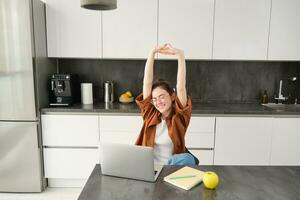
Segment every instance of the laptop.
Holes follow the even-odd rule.
[[[111,143],[100,143],[100,156],[101,170],[103,175],[107,175],[120,177],[133,179],[147,181],[151,182],[155,182],[161,171],[163,167],[162,165],[154,165],[153,151],[153,147],[148,147],[132,145],[125,144]]]

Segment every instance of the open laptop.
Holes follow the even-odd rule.
[[[153,151],[153,147],[146,147],[133,145],[112,143],[100,143],[100,158],[101,168],[102,174],[114,176],[134,179],[155,182],[161,171],[163,166],[159,165],[155,166],[154,164]]]

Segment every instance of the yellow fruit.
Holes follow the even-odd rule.
[[[127,90],[129,91],[126,91],[126,94],[130,97],[132,97],[132,95],[131,91]]]
[[[209,189],[213,189],[218,185],[219,181],[218,175],[214,172],[210,171],[208,171],[204,173],[203,179],[203,183],[205,187]]]
[[[130,98],[127,93],[124,93],[119,97],[125,99],[127,98]]]

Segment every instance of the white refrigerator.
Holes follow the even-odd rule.
[[[48,98],[47,85],[50,74],[55,72],[55,66],[54,62],[47,58],[46,44],[44,3],[34,0],[0,0],[0,192],[39,192],[43,190],[45,183],[43,176],[40,124],[39,108],[43,106],[47,105]]]

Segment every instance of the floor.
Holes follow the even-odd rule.
[[[41,193],[0,193],[0,200],[77,200],[78,197],[82,189],[83,188],[47,188],[46,190]]]

